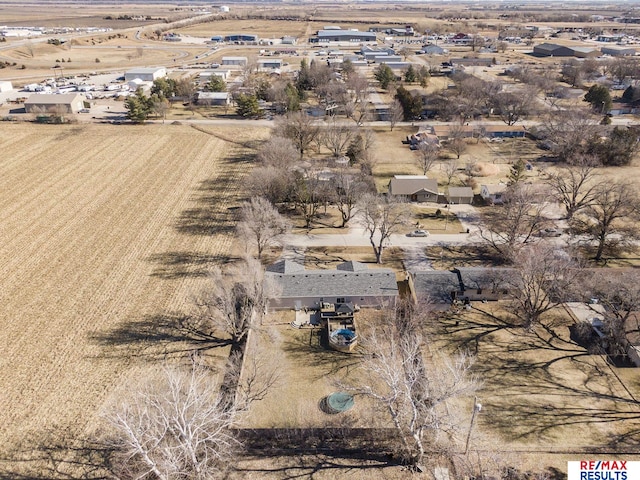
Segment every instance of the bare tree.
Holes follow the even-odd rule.
[[[513,258],[514,268],[514,273],[507,281],[511,287],[512,305],[514,313],[520,317],[526,330],[531,330],[540,320],[542,315],[565,302],[579,281],[580,271],[575,261],[565,252],[552,245],[538,244],[527,246],[519,250]]]
[[[306,228],[310,228],[313,220],[317,215],[320,206],[322,202],[322,183],[318,176],[318,172],[309,169],[302,173],[296,171],[291,180],[291,198],[297,211],[304,219]]]
[[[567,165],[557,168],[557,170],[549,175],[547,182],[551,188],[557,201],[563,204],[566,210],[566,217],[569,221],[575,213],[590,205],[596,198],[597,189],[599,184],[597,180],[596,163],[593,158],[584,156],[579,159],[573,161],[571,165]]]
[[[456,154],[456,159],[459,159],[461,155],[465,153],[467,149],[467,144],[464,138],[452,138],[447,141],[447,147],[455,156]]]
[[[356,175],[351,174],[345,169],[339,169],[335,178],[335,192],[333,200],[341,215],[341,223],[340,228],[345,227],[355,214],[355,210],[357,203],[365,193],[375,192],[375,185],[370,176],[361,173]]]
[[[382,263],[383,254],[385,246],[391,235],[395,233],[408,221],[409,213],[409,207],[404,203],[394,198],[396,197],[371,194],[367,194],[362,197],[358,205],[358,209],[360,217],[374,252],[378,264]]]
[[[585,153],[585,147],[588,143],[598,132],[598,127],[597,122],[588,110],[582,109],[573,108],[569,109],[554,110],[545,117],[539,128],[542,134],[550,144],[551,151],[562,161],[569,162],[574,159]]]
[[[589,243],[595,243],[596,249],[594,260],[599,261],[605,253],[612,254],[629,247],[633,242],[639,238],[640,232],[637,224],[639,208],[639,202],[635,187],[627,183],[612,181],[599,183],[594,190],[592,202],[573,217],[570,225],[573,232],[586,238]]]
[[[512,261],[523,246],[534,241],[536,235],[548,222],[543,212],[546,205],[545,201],[538,201],[535,194],[527,185],[516,185],[504,193],[504,202],[502,206],[496,206],[484,219],[484,225],[480,230],[480,236],[505,261]]]
[[[584,291],[588,298],[598,298],[598,305],[604,306],[603,333],[605,334],[608,352],[614,355],[626,355],[629,344],[629,336],[637,337],[640,333],[640,320],[637,313],[640,309],[640,276],[635,270],[622,270],[616,269],[616,271],[606,269],[585,277]]]
[[[141,478],[156,478],[160,480],[168,480],[178,478],[188,478],[201,480],[219,478],[240,445],[231,429],[236,423],[236,410],[225,405],[225,397],[219,393],[218,384],[207,369],[194,363],[190,370],[165,366],[158,378],[147,378],[138,389],[127,395],[104,416],[115,430],[114,446],[122,452],[122,459],[119,465],[123,471],[120,477]]]
[[[260,147],[256,158],[266,167],[272,167],[280,169],[288,169],[292,167],[299,158],[299,153],[296,147],[290,139],[277,136],[273,136]]]
[[[420,142],[416,151],[417,155],[416,157],[416,161],[418,165],[421,169],[424,175],[426,175],[428,171],[432,169],[439,155],[439,148],[438,146],[428,142]]]
[[[507,125],[511,126],[530,113],[532,109],[533,99],[530,93],[521,92],[517,93],[505,92],[501,92],[492,97],[493,105],[498,115]]]
[[[389,116],[390,130],[392,131],[396,124],[404,118],[404,111],[401,103],[396,99],[394,99],[389,108]]]
[[[254,168],[249,175],[247,182],[253,195],[266,198],[270,202],[275,205],[290,200],[291,188],[291,175],[290,171],[284,168],[279,168],[271,166]],[[298,153],[294,152],[297,159]]]
[[[228,335],[233,345],[238,345],[244,341],[249,331],[255,323],[259,322],[265,313],[268,292],[265,285],[263,268],[258,260],[246,256],[241,265],[237,265],[223,273],[220,269],[214,269],[209,276],[208,286],[197,295],[193,301],[195,312],[193,316],[199,327]]]
[[[351,118],[360,127],[367,118],[369,114],[370,107],[368,87],[368,80],[361,74],[357,72],[349,76],[346,85],[347,85],[348,97],[344,106],[347,118]]]
[[[331,152],[336,159],[341,156],[353,139],[355,134],[354,128],[339,123],[334,116],[330,121],[328,126],[321,131],[320,136],[322,142]]]
[[[459,165],[458,160],[450,160],[440,165],[447,179],[447,184],[450,185],[453,179],[456,175],[458,171]]]
[[[290,139],[293,143],[298,151],[301,159],[303,158],[305,152],[309,147],[319,133],[319,128],[314,122],[312,117],[303,112],[292,112],[279,119],[276,124],[275,133],[280,136]]]
[[[478,382],[470,372],[473,361],[468,355],[462,355],[452,358],[441,352],[432,355],[425,361],[422,353],[428,349],[418,329],[413,324],[412,314],[403,308],[402,312],[389,311],[386,321],[375,324],[368,335],[361,337],[366,353],[358,386],[346,387],[355,393],[372,398],[388,412],[400,437],[403,457],[413,466],[422,464],[427,444],[430,449],[441,447],[455,441],[461,423],[454,404],[454,400],[472,394],[478,387]]]
[[[253,197],[250,202],[246,202],[242,205],[240,219],[237,228],[240,238],[250,243],[255,245],[258,253],[256,258],[261,259],[264,251],[269,246],[277,243],[278,238],[285,234],[290,230],[291,226],[288,220],[280,214],[274,206],[266,199],[262,197]]]

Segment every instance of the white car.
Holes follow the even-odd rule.
[[[427,237],[429,234],[429,232],[425,230],[415,230],[407,234],[407,236],[412,237]]]

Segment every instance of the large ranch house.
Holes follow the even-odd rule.
[[[369,268],[363,263],[351,261],[340,264],[335,269],[309,270],[302,265],[288,260],[283,260],[267,267],[265,274],[265,282],[267,282],[267,289],[271,291],[269,307],[273,309],[302,309],[319,310],[324,303],[337,304],[351,304],[360,307],[394,306],[398,295],[398,286],[395,272],[387,268]]]

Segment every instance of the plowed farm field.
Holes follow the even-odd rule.
[[[180,125],[118,126],[49,126],[27,125],[1,125],[0,139],[0,460],[9,447],[39,442],[42,435],[81,435],[95,427],[101,406],[130,378],[140,375],[164,357],[183,355],[196,340],[167,325],[187,312],[190,295],[201,286],[208,269],[233,255],[234,210],[245,193],[241,188],[252,151],[236,141],[249,136],[245,129],[219,128],[220,137]],[[201,343],[202,351],[215,361],[228,353]],[[267,129],[250,132],[252,139],[267,136]]]

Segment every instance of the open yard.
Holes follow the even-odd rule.
[[[207,269],[236,255],[232,234],[234,213],[240,194],[239,183],[246,171],[246,148],[185,126],[114,127],[110,126],[41,126],[4,124],[0,132],[0,160],[3,174],[0,180],[0,300],[2,304],[0,315],[0,446],[1,457],[0,472],[18,469],[8,452],[21,444],[30,451],[42,443],[45,436],[80,438],[94,429],[102,405],[125,380],[144,374],[145,369],[190,350],[196,343],[213,365],[226,357],[229,351],[190,337],[179,328],[179,321],[188,310],[190,294],[200,286]],[[243,138],[240,129],[217,128],[218,132],[237,139]],[[253,128],[253,140],[266,132]]]
[[[499,303],[479,304],[471,311],[443,319],[433,337],[437,345],[450,349],[466,349],[477,355],[476,372],[484,383],[477,396],[483,407],[479,415],[475,448],[491,447],[515,452],[573,454],[573,460],[587,452],[637,452],[640,442],[638,431],[640,424],[640,384],[635,371],[613,368],[601,355],[590,355],[570,338],[570,326],[572,322],[564,311],[560,310],[547,315],[545,322],[530,334],[514,326]],[[547,460],[562,469],[566,458],[558,456]]]

